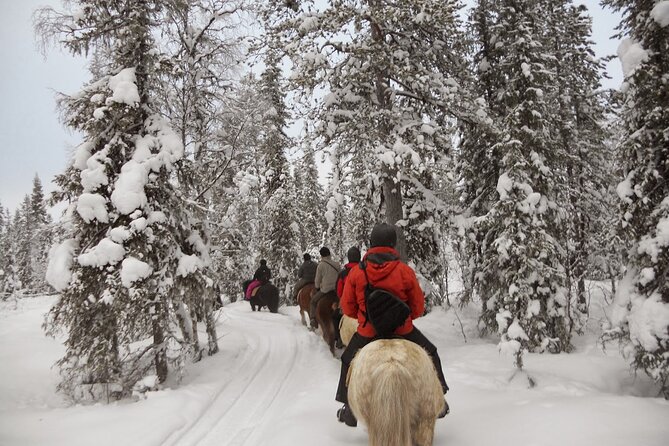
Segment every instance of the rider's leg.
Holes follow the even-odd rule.
[[[424,348],[432,360],[444,393],[445,395],[449,388],[445,379],[439,355],[438,355],[436,346],[429,341],[418,329],[414,327],[413,331],[402,337],[419,345]],[[438,418],[442,418],[450,412],[450,408],[448,403],[445,399],[443,411],[438,416]]]
[[[318,302],[323,296],[324,294],[317,290],[311,298],[310,305],[309,313],[310,319],[310,327],[317,328],[316,314],[316,310]]]
[[[444,393],[445,394],[449,389],[445,379],[440,358],[438,354],[437,349],[415,326],[412,331],[406,335],[402,335],[403,338],[415,343],[424,348],[432,360]]]

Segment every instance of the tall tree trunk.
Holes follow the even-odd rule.
[[[393,225],[403,218],[402,205],[402,197],[400,183],[395,183],[396,173],[394,169],[386,168],[383,183],[383,195],[385,206],[386,222]],[[387,73],[380,67],[377,71],[375,80],[376,98],[378,106],[381,110],[386,110],[390,109],[389,87],[387,80]],[[372,37],[375,42],[380,45],[384,45],[384,33],[381,24],[371,21],[370,22]],[[403,229],[399,227],[396,230],[398,235],[396,248],[398,251],[402,260],[406,260],[406,240]],[[391,133],[387,123],[383,123],[378,134],[382,137]],[[375,0],[370,2],[370,6],[379,7],[379,2]]]
[[[219,348],[217,342],[216,322],[213,316],[213,312],[212,295],[205,300],[205,316],[206,330],[208,338],[208,354],[212,355],[218,352]]]
[[[403,218],[402,205],[402,198],[400,184],[394,182],[392,177],[388,176],[384,179],[383,190],[387,223],[394,225]],[[407,251],[406,246],[406,240],[404,232],[402,228],[398,227],[396,230],[397,234],[397,243],[396,248],[398,251],[402,260],[406,260],[406,255]]]
[[[195,362],[197,362],[202,359],[202,354],[201,350],[199,346],[199,337],[197,327],[198,320],[196,306],[195,302],[190,302],[189,305],[191,315],[192,333],[193,358]]]
[[[166,380],[168,374],[168,370],[164,329],[163,304],[159,302],[155,302],[152,306],[153,315],[152,324],[154,351],[154,363],[159,382],[162,383]]]
[[[177,311],[175,312],[176,314],[177,322],[179,326],[183,336],[184,342],[190,346],[192,346],[192,340],[193,336],[192,331],[192,326],[190,326],[190,322],[188,319],[189,315],[187,311],[183,302],[179,302]]]

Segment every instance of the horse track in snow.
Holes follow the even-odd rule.
[[[291,388],[300,388],[299,374],[294,373],[298,359],[310,354],[308,342],[296,342],[294,332],[289,329],[293,327],[293,321],[282,315],[244,311],[247,307],[234,306],[226,309],[226,320],[224,326],[227,330],[240,331],[248,343],[240,357],[233,359],[236,365],[229,373],[228,378],[194,420],[184,423],[186,427],[173,431],[161,444],[176,446],[203,446],[223,443],[230,446],[238,446],[259,444],[254,440],[255,434],[261,434],[254,429],[264,422],[268,414],[276,411],[271,408],[278,403],[285,408],[292,398]]]

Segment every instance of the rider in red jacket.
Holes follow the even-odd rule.
[[[418,283],[415,273],[410,267],[399,260],[399,255],[394,248],[386,246],[376,246],[369,249],[365,256],[367,276],[374,286],[389,291],[406,303],[411,308],[411,315],[394,333],[398,335],[406,335],[414,329],[412,320],[422,316],[424,312],[424,295]],[[358,332],[362,337],[372,338],[376,336],[376,332],[370,323],[365,324],[365,286],[367,282],[364,272],[359,268],[354,268],[349,273],[340,303],[343,313],[348,316],[358,319]]]
[[[346,281],[351,270],[358,266],[361,259],[361,253],[358,247],[354,246],[348,250],[347,255],[348,263],[344,265],[344,269],[340,271],[337,282],[337,297],[341,299]],[[343,347],[339,326],[343,315],[340,304],[333,314],[333,320],[335,332],[335,340],[337,348]]]
[[[348,275],[354,267],[355,268],[359,263],[361,258],[360,249],[354,246],[348,250],[347,255],[348,263],[344,264],[344,269],[340,273],[337,282],[337,296],[341,298]]]
[[[370,248],[363,259],[366,266],[367,278],[358,265],[349,272],[340,301],[340,305],[344,314],[358,319],[358,328],[341,357],[342,363],[340,378],[336,396],[337,401],[345,404],[337,413],[339,421],[351,426],[357,425],[357,420],[348,406],[346,379],[350,364],[358,350],[376,339],[376,333],[371,324],[366,321],[365,312],[365,290],[368,278],[374,287],[386,290],[403,300],[409,306],[411,313],[404,323],[394,331],[394,335],[416,343],[424,348],[433,361],[440,382],[445,394],[448,389],[436,347],[413,325],[413,320],[424,314],[424,296],[413,269],[399,260],[399,254],[394,248],[397,236],[394,226],[383,223],[375,226],[370,236]],[[449,410],[447,403],[439,418],[445,416]]]

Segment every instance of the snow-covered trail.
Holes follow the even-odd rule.
[[[313,340],[306,331],[299,333],[290,319],[283,315],[263,312],[251,313],[246,304],[235,304],[225,310],[226,319],[222,329],[240,338],[240,355],[232,359],[235,368],[228,371],[228,380],[222,379],[220,387],[199,415],[186,422],[184,426],[170,433],[161,444],[189,446],[221,444],[221,439],[226,438],[225,444],[239,446],[257,444],[253,439],[263,434],[263,427],[272,425],[274,416],[289,405],[301,388],[300,368],[306,365],[314,349]]]
[[[316,444],[320,446],[362,446],[368,444],[365,427],[350,428],[336,421],[335,414],[339,404],[333,400],[339,371],[339,361],[332,357],[321,337],[301,325],[297,307],[280,308],[280,314],[252,312],[246,301],[229,304],[221,310],[218,323],[220,353],[189,366],[180,384],[170,383],[162,391],[150,392],[145,400],[69,407],[54,391],[58,373],[50,366],[64,351],[59,341],[44,337],[39,326],[54,297],[21,300],[16,308],[0,308],[0,446],[62,445],[222,446],[295,446]],[[513,371],[511,359],[498,354],[495,340],[476,337],[476,310],[461,310],[462,330],[452,311],[436,310],[415,323],[436,344],[440,352],[451,391],[448,396],[453,413],[436,424],[434,445],[481,446],[533,445],[548,446],[666,446],[669,441],[669,402],[655,397],[656,389],[644,375],[631,376],[626,362],[614,351],[602,352],[596,345],[598,321],[594,320],[589,334],[576,340],[577,352],[567,355],[526,355],[526,368],[537,382],[537,387],[528,390],[522,381],[508,381]]]
[[[281,308],[279,314],[252,312],[247,302],[230,303],[220,311],[217,324],[220,352],[188,367],[187,373],[179,384],[171,383],[163,390],[149,393],[147,398],[136,402],[124,401],[105,404],[67,406],[63,398],[56,394],[57,372],[50,367],[64,351],[59,341],[44,337],[40,327],[44,314],[55,298],[46,297],[19,302],[19,308],[0,312],[0,445],[157,445],[296,445],[316,442],[323,445],[365,445],[367,437],[362,429],[349,429],[335,420],[335,413],[340,404],[333,400],[340,364],[330,353],[321,337],[301,325],[296,307]],[[25,353],[32,351],[40,353],[36,357]],[[201,330],[200,339],[207,335]]]

